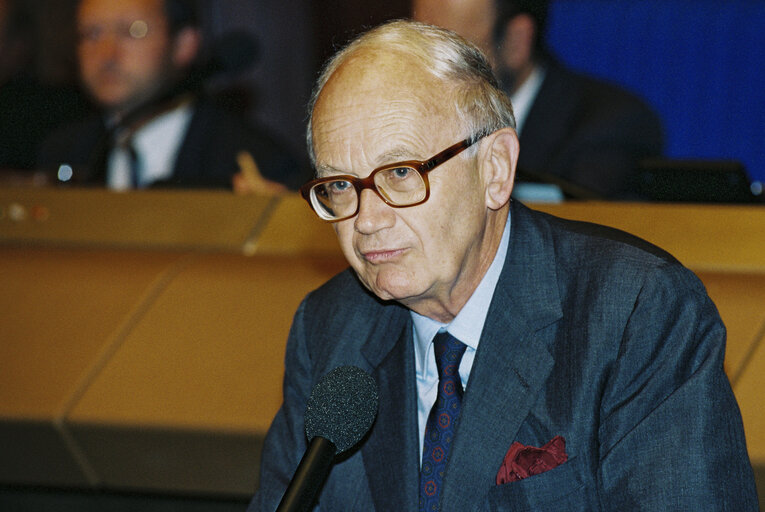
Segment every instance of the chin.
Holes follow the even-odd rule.
[[[100,105],[107,110],[118,110],[122,109],[125,103],[125,99],[123,95],[118,95],[96,94],[95,96],[98,103]]]
[[[413,282],[410,275],[404,275],[397,273],[390,274],[389,272],[377,275],[371,290],[379,297],[384,300],[391,300],[399,302],[421,295],[422,291],[417,283]]]
[[[379,266],[367,264],[363,261],[356,260],[352,266],[359,279],[366,288],[382,300],[390,300],[399,302],[408,298],[418,296],[424,291],[415,272],[392,265],[383,265]]]

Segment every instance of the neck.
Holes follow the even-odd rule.
[[[404,306],[421,315],[432,319],[441,323],[448,324],[455,318],[476,290],[493,262],[500,244],[509,212],[509,204],[500,210],[490,212],[483,235],[468,253],[463,262],[463,266],[452,286],[446,289],[441,293],[436,293],[431,297],[419,300],[415,303],[409,303],[405,300],[400,301]]]

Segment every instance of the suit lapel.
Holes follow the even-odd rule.
[[[205,147],[204,143],[209,136],[208,132],[210,124],[208,110],[204,102],[196,102],[193,106],[194,110],[185,134],[182,139],[173,168],[173,173],[170,179],[175,182],[198,181],[203,171],[201,167],[205,165],[201,149]]]
[[[465,394],[461,418],[445,478],[442,510],[467,510],[482,502],[488,489],[495,484],[495,478],[505,454],[535,402],[555,362],[547,349],[554,335],[554,329],[548,327],[562,317],[552,246],[526,209],[515,202],[512,211],[512,236],[507,258],[491,304]]]
[[[363,352],[374,369],[373,376],[378,386],[378,415],[370,436],[362,449],[363,460],[373,501],[377,510],[416,511],[418,502],[419,448],[418,444],[416,390],[411,320],[408,313],[403,308],[389,329],[381,329],[380,332],[388,332],[387,339],[371,339],[366,343]],[[400,333],[396,340],[395,332]]]

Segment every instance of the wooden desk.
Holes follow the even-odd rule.
[[[280,403],[284,344],[294,311],[303,295],[346,266],[329,226],[316,220],[298,196],[250,198],[221,193],[140,192],[121,194],[92,190],[0,189],[0,483],[37,484],[248,496],[255,490],[262,437]],[[538,206],[563,217],[591,220],[624,228],[669,250],[702,277],[730,329],[726,366],[741,406],[753,463],[765,465],[765,416],[758,404],[765,379],[765,208],[589,203]]]

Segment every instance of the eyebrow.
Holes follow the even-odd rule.
[[[403,146],[398,146],[380,155],[376,159],[376,163],[373,168],[369,169],[369,172],[382,166],[402,161],[419,159],[412,153],[410,148]],[[355,173],[338,169],[328,164],[317,164],[315,167],[315,172],[317,179],[329,175],[350,175],[359,177]]]
[[[348,175],[352,173],[344,171],[338,169],[330,165],[326,164],[317,164],[315,167],[315,173],[318,178],[336,174],[339,175]]]
[[[400,161],[417,159],[412,152],[411,148],[400,146],[392,149],[380,155],[376,160],[377,164],[375,167],[378,167]]]

